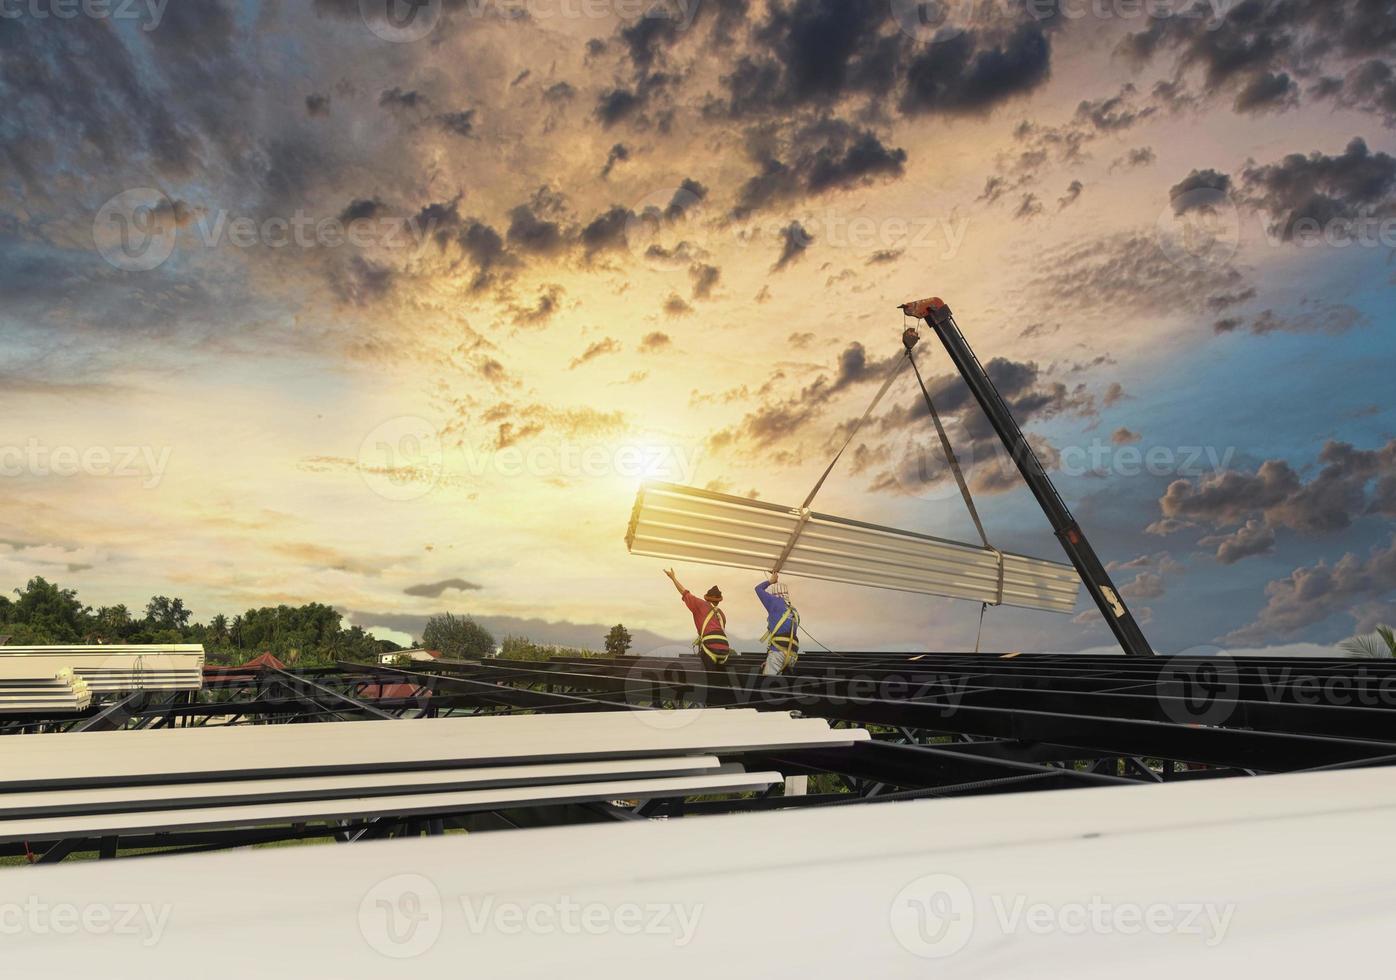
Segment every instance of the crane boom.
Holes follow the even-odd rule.
[[[1153,656],[1153,650],[1109,575],[1047,474],[1004,400],[955,323],[951,310],[940,298],[934,298],[905,304],[901,308],[905,314],[927,322],[934,331],[1007,450],[1052,526],[1066,553],[1125,653],[1131,656]]]

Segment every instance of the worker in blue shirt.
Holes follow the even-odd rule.
[[[764,676],[777,676],[793,669],[798,659],[799,651],[799,614],[790,601],[788,587],[778,583],[778,573],[772,573],[767,580],[758,585],[755,590],[767,613],[768,630],[762,641],[768,646],[767,658],[762,672]]]

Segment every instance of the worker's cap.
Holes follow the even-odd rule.
[[[788,587],[784,582],[773,584],[770,588],[770,592],[778,597],[788,601],[790,594]]]
[[[723,595],[720,589],[716,586],[713,586],[705,595],[705,599],[711,602],[721,601],[723,599]]]

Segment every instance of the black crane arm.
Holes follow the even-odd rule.
[[[907,315],[926,321],[936,333],[955,366],[1006,448],[1060,540],[1065,551],[1125,653],[1132,656],[1153,656],[1152,648],[1100,560],[1053,484],[1005,402],[955,323],[951,310],[940,298],[933,298],[902,305],[901,309]]]

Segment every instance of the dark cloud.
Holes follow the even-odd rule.
[[[1250,203],[1273,215],[1272,231],[1287,240],[1322,234],[1334,220],[1351,220],[1364,215],[1385,216],[1396,212],[1396,158],[1384,153],[1372,153],[1361,138],[1352,140],[1341,155],[1331,156],[1316,152],[1309,155],[1291,154],[1278,163],[1264,166],[1248,165],[1241,174],[1241,181]]]
[[[382,201],[376,198],[367,198],[353,200],[339,215],[339,220],[347,224],[356,221],[376,218],[386,213],[386,206]]]
[[[1155,151],[1150,147],[1146,146],[1130,150],[1123,156],[1118,158],[1111,163],[1110,168],[1112,172],[1119,169],[1132,169],[1151,165],[1157,161]]]
[[[1079,103],[1076,115],[1078,121],[1088,122],[1097,129],[1107,132],[1117,132],[1129,129],[1138,122],[1151,116],[1156,110],[1154,106],[1136,107],[1128,99],[1137,92],[1133,85],[1127,84],[1119,95],[1097,100],[1084,100]]]
[[[1231,565],[1247,558],[1272,553],[1277,539],[1275,529],[1262,520],[1250,519],[1242,526],[1229,534],[1205,537],[1198,543],[1205,547],[1216,546],[1215,560],[1224,565]]]
[[[1066,193],[1058,201],[1059,206],[1058,210],[1064,210],[1074,204],[1080,197],[1084,190],[1084,186],[1082,182],[1074,179],[1068,187]]]
[[[780,254],[771,271],[775,272],[783,270],[803,256],[814,241],[813,235],[806,230],[800,222],[794,220],[781,231],[782,246]]]
[[[871,265],[892,264],[902,257],[906,249],[888,249],[874,252],[867,260],[866,264]]]
[[[600,172],[603,179],[607,178],[618,163],[624,162],[630,159],[630,151],[623,143],[616,143],[611,148],[608,154],[606,162]]]
[[[937,112],[949,114],[982,114],[1005,100],[1030,92],[1046,81],[1050,71],[1050,42],[1040,25],[1022,24],[1004,37],[993,37],[971,30],[938,44],[927,46],[912,60],[907,69],[907,86],[901,102],[902,111],[910,115]]]
[[[1288,577],[1270,582],[1265,589],[1266,603],[1252,623],[1223,637],[1222,643],[1253,644],[1292,638],[1301,631],[1317,626],[1334,616],[1347,615],[1353,617],[1357,631],[1369,630],[1381,622],[1391,622],[1396,613],[1396,542],[1395,537],[1385,548],[1374,549],[1365,558],[1349,552],[1332,565],[1324,561],[1295,569]]]
[[[1147,29],[1127,35],[1119,49],[1139,66],[1171,52],[1176,75],[1191,69],[1200,70],[1207,92],[1235,92],[1234,107],[1239,113],[1291,108],[1299,103],[1296,78],[1319,78],[1310,91],[1317,97],[1336,98],[1354,107],[1385,114],[1396,104],[1389,89],[1390,75],[1365,66],[1386,64],[1396,43],[1396,12],[1388,0],[1284,0],[1244,0],[1227,9],[1198,3],[1194,8],[1201,16],[1152,18]],[[1176,90],[1165,94],[1181,98]]]
[[[356,255],[340,266],[333,268],[328,274],[328,281],[332,293],[340,302],[355,306],[367,306],[387,296],[393,287],[396,274],[393,268]]]
[[[425,108],[429,103],[428,96],[416,90],[404,90],[398,86],[381,92],[378,101],[379,106],[394,110],[415,110]]]
[[[1257,113],[1295,107],[1298,102],[1298,86],[1288,74],[1283,72],[1268,72],[1253,77],[1238,93],[1234,102],[1234,108],[1239,113]]]
[[[1142,435],[1123,426],[1112,433],[1111,440],[1114,445],[1129,445],[1138,444],[1142,439]]]
[[[1019,204],[1013,215],[1015,219],[1027,221],[1043,213],[1043,206],[1035,194],[1028,193],[1023,195]]]
[[[1194,211],[1214,212],[1219,204],[1231,190],[1231,177],[1212,169],[1195,170],[1169,190],[1169,197],[1174,213],[1179,216]]]
[[[330,116],[331,98],[328,94],[311,94],[306,96],[305,103],[307,114],[311,117],[326,117]]]
[[[588,259],[602,253],[626,249],[628,245],[628,227],[637,216],[627,208],[614,206],[587,224],[580,233],[580,241]]]
[[[532,202],[516,206],[509,213],[510,223],[505,237],[510,248],[533,255],[546,257],[560,255],[568,246],[568,238],[561,223],[553,219],[551,215],[539,213],[543,210],[554,211],[554,199],[544,190],[537,195]]]
[[[459,578],[452,578],[437,582],[414,585],[408,587],[403,590],[404,594],[409,596],[438,599],[448,590],[460,592],[473,591],[478,591],[482,589],[481,585]]]
[[[747,180],[739,190],[735,215],[740,218],[768,207],[833,191],[859,187],[880,179],[894,179],[903,175],[907,154],[903,149],[887,147],[873,132],[833,118],[825,118],[796,128],[788,138],[772,140],[766,131],[752,141],[750,151],[758,166],[758,172]]]
[[[437,125],[445,132],[462,137],[469,137],[474,130],[476,110],[470,109],[441,114],[436,117]]]
[[[1190,526],[1203,525],[1218,528],[1240,528],[1234,534],[1202,540],[1204,545],[1218,544],[1218,559],[1232,561],[1267,550],[1274,542],[1275,529],[1286,529],[1309,534],[1341,532],[1364,515],[1384,513],[1383,491],[1396,474],[1396,438],[1378,450],[1361,450],[1346,442],[1329,441],[1318,455],[1319,471],[1308,481],[1285,460],[1266,460],[1252,473],[1228,469],[1197,481],[1181,480],[1173,482],[1158,503],[1163,520],[1151,528],[1155,533],[1172,533]],[[1377,483],[1376,495],[1369,495],[1369,486]]]
[[[712,298],[713,291],[721,280],[721,269],[714,265],[699,263],[690,267],[689,274],[693,284],[692,296],[694,300],[704,300]]]

